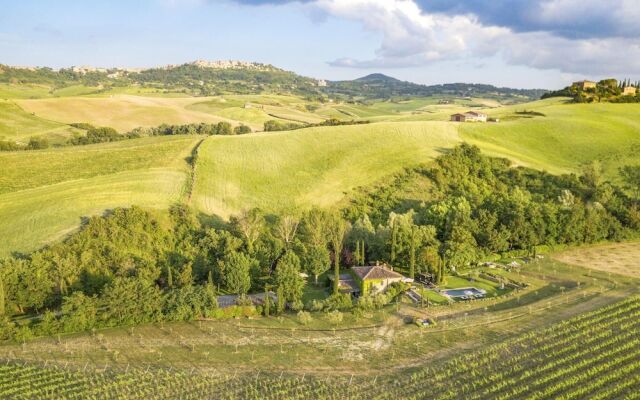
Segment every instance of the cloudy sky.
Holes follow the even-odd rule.
[[[328,79],[350,79],[374,72],[381,72],[403,79],[421,83],[470,82],[516,87],[558,88],[575,79],[610,77],[640,79],[640,0],[262,0],[175,0],[101,1],[60,0],[56,1],[0,0],[0,64],[57,67],[79,65],[139,67],[181,63],[197,59],[236,59],[268,63],[309,76]]]

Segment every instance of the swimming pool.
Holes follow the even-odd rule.
[[[466,288],[450,289],[444,290],[441,293],[451,298],[467,299],[484,297],[486,295],[486,291],[482,289],[478,289],[474,287],[470,287]]]

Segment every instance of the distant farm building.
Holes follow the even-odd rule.
[[[450,120],[456,122],[487,122],[487,114],[482,113],[473,111],[469,111],[464,113],[458,113],[451,115]]]
[[[625,86],[622,92],[622,95],[627,96],[635,96],[637,92],[637,91],[636,87],[631,86],[627,86],[626,88]]]
[[[363,266],[356,266],[351,268],[351,269],[355,282],[359,289],[361,295],[380,293],[385,291],[390,284],[397,282],[401,282],[407,280],[404,276],[394,271],[388,265],[384,264],[383,265]]]
[[[591,89],[596,88],[597,84],[596,82],[585,80],[582,81],[574,82],[572,86],[581,90]]]
[[[325,87],[327,86],[327,82],[324,80],[318,80],[317,82],[317,86],[321,87]]]

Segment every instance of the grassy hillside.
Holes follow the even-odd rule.
[[[508,157],[521,164],[555,173],[579,172],[580,166],[593,160],[600,160],[608,177],[616,178],[618,166],[633,163],[640,163],[640,108],[635,104],[564,104],[563,100],[551,99],[531,103],[489,110],[490,116],[502,118],[499,124],[460,124],[460,134],[465,141],[476,144],[488,153]],[[523,114],[524,110],[540,113],[545,115]]]
[[[122,132],[141,126],[156,126],[163,123],[174,124],[183,124],[197,122],[207,122],[212,123],[221,121],[238,122],[225,118],[187,109],[188,105],[201,101],[203,99],[191,98],[165,97],[147,97],[124,95],[117,95],[110,97],[69,97],[50,99],[40,99],[16,100],[23,109],[40,117],[65,123],[82,122],[87,122],[97,126],[107,126],[112,127]]]
[[[103,145],[96,145],[41,151],[0,153],[0,163],[5,167],[0,178],[0,235],[0,257],[15,251],[29,251],[60,237],[79,226],[82,217],[100,213],[110,208],[135,204],[150,207],[167,207],[180,198],[185,182],[187,167],[185,160],[200,138],[189,136],[138,139]]]
[[[0,140],[9,140],[21,142],[28,142],[30,136],[46,136],[53,142],[62,142],[75,131],[80,131],[65,124],[64,124],[40,118],[25,111],[12,101],[0,100]]]
[[[299,206],[319,205],[324,206],[333,204],[341,199],[345,193],[356,187],[370,184],[404,167],[421,163],[436,155],[439,149],[453,146],[459,139],[454,124],[430,122],[414,122],[401,124],[385,123],[356,126],[324,127],[269,134],[256,134],[234,137],[212,137],[207,139],[200,148],[194,198],[195,206],[205,212],[226,216],[247,207],[257,206],[270,210]]]

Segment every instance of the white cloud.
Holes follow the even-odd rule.
[[[419,66],[445,60],[491,57],[498,54],[508,63],[543,69],[557,69],[563,72],[581,74],[624,74],[640,70],[640,46],[635,38],[620,36],[604,38],[576,39],[556,35],[550,31],[516,32],[508,28],[482,24],[474,14],[462,15],[453,15],[423,12],[414,0],[317,0],[309,5],[333,16],[361,22],[364,28],[382,34],[382,41],[373,58],[368,60],[356,60],[345,56],[330,63],[335,66],[363,68]],[[550,0],[541,4],[542,13],[536,17],[551,24],[557,18],[586,18],[596,12],[604,13],[603,2],[594,0]],[[619,0],[626,7],[615,12],[621,20],[637,19],[638,6],[632,7],[633,0]],[[590,3],[601,8],[589,8]]]

